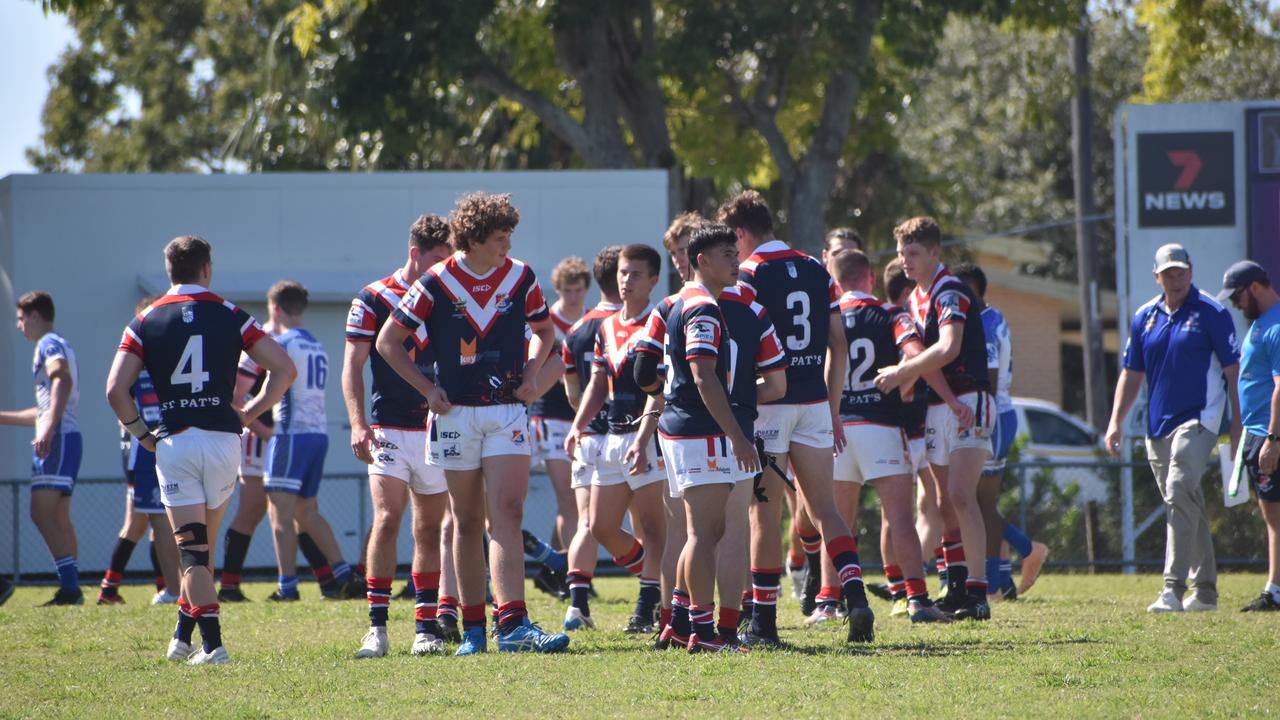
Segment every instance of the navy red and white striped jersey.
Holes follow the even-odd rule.
[[[831,315],[839,312],[839,291],[829,273],[817,259],[795,250],[777,239],[761,244],[740,267],[739,282],[748,297],[765,307],[783,341],[789,360],[786,395],[770,404],[807,404],[826,401],[828,397],[825,379],[825,363]]]
[[[581,389],[585,390],[594,366],[596,333],[605,318],[621,309],[621,305],[602,301],[571,326],[562,349],[562,359],[564,363],[566,376],[574,375],[578,380]],[[586,432],[593,434],[605,434],[608,430],[608,401],[590,422]]]
[[[145,309],[126,327],[119,348],[140,358],[151,377],[159,400],[162,426],[157,434],[174,434],[191,427],[220,432],[241,433],[240,417],[231,404],[240,353],[251,349],[267,335],[251,315],[199,285],[178,285]]]
[[[602,321],[597,329],[593,362],[594,372],[603,374],[608,382],[608,433],[623,434],[635,431],[647,398],[634,379],[635,362],[638,344],[644,335],[651,307],[634,318],[627,321],[623,321],[621,311],[611,314]]]
[[[957,396],[970,392],[991,390],[988,376],[985,333],[980,313],[975,311],[979,304],[967,285],[940,264],[930,283],[918,283],[911,295],[911,313],[926,348],[939,342],[941,327],[955,323],[962,324],[963,334],[960,352],[955,359],[941,369],[952,392]],[[942,404],[940,397],[931,388],[929,394],[931,404]]]
[[[509,257],[500,265],[479,276],[465,267],[460,255],[455,255],[431,268],[413,284],[392,315],[392,320],[414,334],[425,326],[427,338],[435,347],[438,381],[453,404],[467,406],[520,403],[513,393],[523,381],[523,370],[526,362],[525,323],[537,324],[547,321],[549,313],[541,289],[531,268]]]
[[[718,301],[730,338],[729,344],[731,356],[729,378],[729,398],[736,412],[749,413],[753,421],[758,415],[757,377],[766,373],[786,370],[788,366],[786,354],[766,309],[760,304],[747,298],[740,285],[724,289]]]
[[[840,407],[841,421],[845,423],[868,423],[905,428],[904,406],[898,389],[885,395],[875,386],[875,379],[880,369],[898,364],[902,347],[920,337],[908,311],[864,293],[847,292],[840,300],[845,346],[848,350],[848,363]]]
[[[403,269],[398,269],[394,274],[366,285],[353,300],[347,317],[346,340],[352,343],[371,343],[369,357],[372,380],[370,421],[372,427],[424,431],[428,410],[425,398],[383,359],[374,344],[377,334],[411,286],[404,278]],[[404,346],[420,372],[428,378],[435,380],[436,372],[434,352],[427,335],[426,327],[422,326],[404,341]]]
[[[563,381],[556,383],[553,387],[540,397],[530,404],[529,413],[530,417],[537,417],[558,419],[572,421],[575,413],[568,400]],[[573,324],[560,313],[556,308],[552,307],[548,310],[556,332],[556,345],[552,350],[563,357],[563,349],[567,335]],[[566,371],[569,363],[565,363]]]
[[[659,421],[658,432],[667,437],[690,438],[718,436],[725,433],[707,409],[696,386],[690,363],[697,358],[715,360],[715,375],[728,392],[730,367],[729,334],[722,313],[715,299],[703,285],[690,280],[678,293],[663,299],[650,314],[638,351],[658,354],[667,370],[664,388],[665,407]],[[753,428],[754,415],[735,408],[735,415],[745,434]]]

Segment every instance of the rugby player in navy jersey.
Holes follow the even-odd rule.
[[[636,382],[645,392],[654,392],[662,385],[665,403],[658,425],[661,450],[672,491],[683,497],[689,535],[678,565],[672,605],[688,607],[691,624],[687,647],[690,653],[732,650],[738,647],[717,636],[714,624],[714,601],[718,545],[724,533],[726,508],[734,486],[758,472],[760,461],[750,435],[752,424],[751,408],[734,408],[728,393],[733,356],[728,331],[716,298],[737,279],[737,245],[732,230],[723,225],[710,224],[697,228],[689,245],[689,260],[695,277],[676,294],[664,299],[650,315],[636,365]],[[659,640],[670,641],[676,631],[669,625]],[[665,382],[658,377],[659,364],[667,367]]]
[[[368,465],[369,483],[374,512],[366,559],[370,627],[356,658],[385,657],[389,644],[386,627],[396,566],[396,543],[406,506],[411,508],[414,549],[412,563],[415,597],[415,637],[411,650],[414,655],[443,652],[443,639],[458,639],[455,614],[451,628],[442,626],[436,610],[449,601],[456,608],[452,582],[441,595],[442,561],[452,564],[443,554],[441,536],[448,505],[447,487],[442,470],[426,462],[426,427],[428,410],[425,398],[394,371],[374,345],[375,338],[413,283],[429,268],[448,258],[452,251],[447,220],[435,215],[422,215],[410,227],[407,257],[403,266],[390,275],[366,285],[353,300],[347,317],[342,384],[351,429],[351,449],[356,458]],[[419,372],[428,377],[435,377],[434,351],[424,327],[401,343]],[[367,362],[371,369],[371,411],[366,416],[364,368]]]
[[[572,454],[571,481],[578,512],[578,522],[569,546],[566,583],[570,604],[586,616],[590,615],[589,601],[599,544],[590,530],[591,479],[602,455],[608,430],[608,411],[606,403],[579,433]],[[561,349],[561,355],[565,369],[564,382],[568,399],[575,409],[581,404],[582,392],[593,373],[596,334],[602,321],[622,308],[618,287],[617,272],[622,245],[604,247],[594,258],[593,273],[602,299],[569,329]]]
[[[882,391],[911,386],[924,372],[941,369],[951,391],[974,413],[973,427],[965,428],[961,418],[931,389],[927,425],[927,455],[945,512],[949,504],[957,524],[944,529],[943,545],[948,567],[948,593],[938,606],[959,619],[990,619],[984,562],[969,568],[963,556],[965,545],[981,554],[986,548],[986,531],[977,501],[977,486],[984,465],[991,452],[990,434],[993,426],[995,405],[988,379],[985,336],[978,304],[971,290],[941,263],[941,231],[933,218],[915,217],[897,226],[893,232],[906,275],[918,284],[911,297],[910,310],[927,348],[924,353],[880,370],[875,382]]]
[[[161,494],[178,545],[182,575],[178,623],[166,656],[172,660],[186,660],[191,664],[223,664],[230,659],[221,639],[218,604],[212,574],[212,543],[235,485],[240,453],[240,434],[247,417],[255,417],[279,401],[296,375],[292,361],[282,348],[264,332],[252,316],[208,290],[212,274],[211,245],[201,237],[185,236],[173,239],[165,248],[166,269],[174,287],[127,325],[107,380],[107,399],[118,418],[145,448],[155,451]],[[242,350],[269,373],[261,393],[238,411],[232,404],[238,357]],[[151,377],[160,402],[161,424],[153,432],[142,419],[129,392],[144,368]],[[200,626],[204,647],[192,653],[191,638],[195,626]]]
[[[898,389],[882,392],[873,383],[877,370],[924,351],[913,320],[905,310],[871,296],[875,279],[869,259],[859,250],[839,250],[829,255],[829,266],[843,292],[840,300],[842,336],[850,358],[839,410],[846,442],[844,451],[836,458],[834,472],[836,505],[846,520],[855,529],[863,486],[873,484],[882,505],[883,521],[891,534],[891,559],[886,559],[887,575],[903,584],[912,622],[931,622],[948,620],[929,599],[922,571],[921,550],[913,519],[913,473],[904,418],[905,404]],[[828,561],[822,571],[831,579],[823,583],[828,601],[820,604],[806,624],[817,624],[834,616],[833,602],[839,598],[833,567]],[[893,568],[900,563],[906,571]]]
[[[137,544],[150,528],[152,556],[157,575],[162,577],[166,590],[158,590],[151,604],[167,604],[176,602],[177,596],[170,591],[177,591],[180,585],[177,547],[161,500],[155,466],[155,453],[139,445],[138,439],[122,427],[121,447],[125,474],[128,488],[125,519],[112,552],[109,567],[104,575],[97,601],[99,605],[123,603],[119,590],[125,570]],[[130,390],[139,415],[153,431],[160,423],[159,400],[149,375],[144,369]],[[155,301],[156,297],[146,297],[136,306],[135,313],[140,313]]]
[[[597,328],[591,375],[565,443],[566,452],[573,454],[579,439],[601,410],[608,412],[604,449],[596,460],[590,483],[589,525],[591,533],[611,554],[615,563],[640,579],[639,598],[626,630],[632,633],[645,631],[639,626],[652,626],[655,610],[660,602],[659,574],[667,532],[661,485],[664,475],[658,466],[656,454],[633,474],[624,459],[634,439],[647,397],[634,383],[636,349],[651,310],[650,295],[660,278],[661,259],[656,250],[642,243],[625,246],[618,260],[617,283],[624,307],[604,319]],[[571,603],[563,623],[566,630],[595,627],[588,610]],[[575,576],[594,575],[594,557],[571,569]],[[629,509],[636,536],[621,528]]]
[[[577,526],[577,505],[571,485],[571,457],[565,454],[564,440],[573,421],[574,409],[567,397],[562,380],[530,404],[529,411],[533,445],[532,463],[544,467],[551,482],[557,503],[557,514],[551,542],[553,547],[566,551]],[[574,256],[561,260],[552,270],[551,281],[558,298],[548,309],[555,329],[557,346],[553,351],[557,356],[572,325],[582,317],[586,293],[590,287],[590,272],[581,258]]]
[[[51,296],[42,290],[25,293],[16,301],[16,324],[19,331],[35,345],[32,368],[37,406],[21,410],[0,412],[0,424],[34,427],[30,514],[53,557],[59,583],[57,593],[43,606],[80,605],[85,600],[79,583],[77,535],[70,514],[70,502],[81,460],[82,442],[77,417],[79,391],[78,368],[74,351],[64,338],[54,330],[55,307]],[[0,583],[0,594],[11,594],[12,584]]]
[[[765,307],[783,340],[789,361],[786,396],[761,406],[755,430],[781,473],[792,465],[807,515],[815,526],[839,573],[843,595],[849,610],[849,642],[867,642],[873,639],[874,615],[868,607],[856,541],[834,505],[832,481],[833,455],[843,451],[843,433],[838,434],[841,391],[848,355],[842,339],[837,290],[833,280],[819,261],[787,246],[773,237],[771,210],[756,191],[746,191],[721,205],[718,218],[734,229],[741,253],[749,255],[742,263],[740,281],[748,296]],[[781,503],[754,503],[752,507],[752,584],[756,597],[777,597],[782,571],[781,528]],[[756,606],[750,629],[742,637],[749,644],[777,646],[776,606]],[[782,494],[783,480],[773,471],[764,473],[762,483],[766,494]]]
[[[521,523],[528,484],[530,448],[525,404],[538,396],[538,377],[555,343],[555,332],[539,285],[530,267],[508,256],[519,215],[507,196],[476,193],[460,197],[450,217],[451,238],[459,253],[428,270],[412,287],[378,335],[375,348],[395,371],[425,397],[433,413],[428,428],[428,462],[445,470],[454,518],[454,556],[461,594],[464,635],[458,654],[465,655],[486,651],[484,560],[483,538],[488,520],[489,564],[498,611],[498,650],[554,652],[568,647],[568,635],[546,633],[529,621],[524,599],[524,571]],[[423,327],[436,350],[437,381],[424,376],[406,350],[403,341]],[[526,349],[525,323],[533,332]]]

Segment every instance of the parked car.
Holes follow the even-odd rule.
[[[1100,434],[1083,421],[1065,412],[1056,404],[1038,399],[1015,397],[1013,403],[1018,419],[1018,439],[1024,439],[1020,457],[1022,461],[1036,461],[1093,463],[1104,450]],[[1079,501],[1106,502],[1108,492],[1107,482],[1104,475],[1086,467],[1054,469],[1053,477],[1056,484],[1063,489],[1074,481],[1080,486]]]

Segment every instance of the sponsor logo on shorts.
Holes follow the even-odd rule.
[[[178,483],[166,483],[163,487],[163,491],[167,493],[176,493],[178,490]]]
[[[511,440],[514,444],[519,445],[523,445],[526,441],[525,436],[525,432],[522,430],[513,430]]]
[[[457,431],[443,431],[438,434],[443,439],[458,439],[461,437],[461,433]]]
[[[446,458],[452,458],[461,457],[461,452],[457,444],[452,444],[444,448],[443,455]]]
[[[777,439],[780,435],[780,430],[776,428],[771,428],[769,429],[758,429],[756,432],[756,436],[763,439]]]
[[[394,450],[399,450],[398,446],[392,442],[384,440],[377,441],[377,443],[381,449]]]
[[[710,471],[718,471],[718,463],[717,459],[713,458],[709,458],[707,461],[707,469]]]
[[[381,464],[391,464],[395,462],[395,457],[388,453],[379,453],[376,457],[377,461]]]

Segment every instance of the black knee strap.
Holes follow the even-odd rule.
[[[184,571],[194,567],[208,567],[210,556],[208,548],[207,526],[202,523],[188,523],[178,528],[174,534],[180,553],[180,564]],[[194,549],[199,546],[203,549]]]

